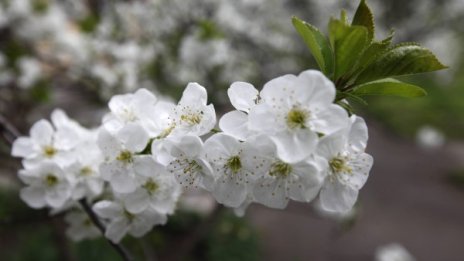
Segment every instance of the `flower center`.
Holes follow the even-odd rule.
[[[87,166],[86,166],[82,168],[81,167],[80,174],[82,176],[90,176],[93,172],[91,168]]]
[[[346,158],[344,158],[339,156],[334,158],[329,161],[329,165],[332,172],[333,173],[335,174],[340,173],[350,173],[352,172],[352,168],[349,166],[348,166]]]
[[[291,129],[301,128],[302,129],[306,128],[306,121],[309,116],[309,112],[306,110],[299,108],[294,107],[290,110],[287,115],[286,120],[287,126]]]
[[[193,173],[201,170],[203,168],[194,160],[190,160],[192,161],[187,161],[187,165],[183,170],[183,172],[184,174]]]
[[[54,147],[50,146],[47,146],[43,147],[43,152],[46,157],[50,158],[54,156],[57,152],[57,151]]]
[[[202,115],[197,113],[191,113],[187,114],[183,114],[180,116],[180,120],[185,122],[190,125],[190,126],[199,124],[200,123],[202,119]]]
[[[161,132],[156,138],[159,139],[166,138],[174,129],[176,125],[174,123],[172,124]]]
[[[138,118],[132,109],[126,108],[124,108],[121,115],[124,120],[128,122],[133,122],[137,120]]]
[[[82,222],[82,225],[86,227],[90,227],[94,225],[93,224],[92,221],[88,218],[86,219]]]
[[[142,189],[143,188],[151,195],[157,191],[159,187],[159,186],[155,181],[154,182],[152,178],[148,179],[144,185],[142,185]]]
[[[132,163],[133,161],[132,153],[130,151],[124,150],[126,151],[121,151],[121,152],[117,157],[116,159],[125,163]]]
[[[292,171],[292,167],[290,164],[280,161],[278,161],[271,165],[271,170],[270,168],[269,175],[271,176],[284,178],[288,176]]]
[[[45,178],[45,182],[47,186],[51,187],[55,186],[58,182],[58,178],[55,175],[51,174],[47,174]]]
[[[235,174],[239,172],[242,166],[241,164],[240,157],[238,156],[233,156],[228,159],[225,165],[225,167],[229,168],[232,172],[233,173]]]
[[[129,222],[130,223],[134,220],[135,216],[135,215],[129,212],[128,212],[125,208],[123,213],[126,218]]]

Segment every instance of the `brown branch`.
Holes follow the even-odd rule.
[[[106,229],[106,228],[89,205],[86,200],[87,199],[80,199],[79,202],[85,212],[86,212],[90,219],[96,227],[100,230],[104,237]],[[113,242],[105,237],[106,238],[108,243],[114,248],[116,252],[118,252],[122,259],[126,261],[132,261],[133,259],[126,248],[120,244],[113,243]]]
[[[0,117],[0,134],[1,136],[7,144],[11,146],[13,144],[14,140],[20,136],[20,132],[4,117],[1,114]]]

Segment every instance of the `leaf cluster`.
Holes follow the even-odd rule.
[[[337,90],[337,102],[341,102],[347,98],[358,102],[365,103],[363,96],[372,95],[390,95],[404,97],[417,97],[426,95],[425,90],[418,86],[406,83],[393,78],[394,77],[435,71],[447,68],[437,58],[432,52],[416,43],[408,43],[392,44],[394,32],[384,39],[380,40],[375,40],[375,25],[373,15],[365,0],[361,0],[351,23],[349,23],[345,11],[341,11],[341,19],[331,18],[328,25],[328,36],[324,35],[318,28],[296,17],[292,19],[293,25],[306,44],[322,72],[335,83]]]

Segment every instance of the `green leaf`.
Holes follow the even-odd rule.
[[[361,0],[361,1],[354,16],[352,23],[352,25],[357,25],[366,27],[368,31],[368,39],[370,43],[374,38],[375,34],[375,29],[374,18],[372,13],[370,9],[367,5],[365,0]]]
[[[417,97],[424,96],[427,94],[425,90],[415,85],[405,83],[391,78],[386,78],[388,79],[384,79],[363,84],[356,87],[354,89],[350,94],[358,96],[375,95],[393,96],[406,97]]]
[[[380,56],[385,53],[388,49],[390,47],[393,36],[393,32],[391,32],[391,33],[388,37],[381,41],[375,41],[370,44],[359,59],[356,64],[357,65],[353,67],[353,74],[359,73],[361,72],[374,61]]]
[[[367,34],[367,28],[360,26],[350,26],[345,24],[339,20],[331,19],[329,23],[329,37],[335,56],[335,67],[333,80],[337,80],[341,76],[348,72],[353,67],[360,57],[368,44]]]
[[[352,93],[348,92],[337,91],[336,99],[335,100],[337,103],[342,100],[348,98],[363,105],[368,105],[367,101],[364,100],[364,99],[357,95]]]
[[[315,59],[321,70],[326,75],[330,75],[333,70],[333,54],[329,44],[326,37],[315,27],[303,21],[296,17],[292,17],[292,22],[295,28],[304,41],[307,46]]]
[[[356,80],[356,84],[360,84],[393,76],[408,75],[439,70],[447,68],[446,66],[441,63],[431,51],[418,45],[409,43],[406,43],[395,46],[376,59],[362,72],[360,74]]]

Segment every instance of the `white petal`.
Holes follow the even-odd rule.
[[[369,172],[372,166],[373,162],[373,158],[369,154],[363,153],[364,154],[360,154],[357,158],[350,162],[350,163],[352,169],[352,173],[343,176],[347,178],[345,179],[345,183],[353,188],[359,190],[365,183],[369,175]]]
[[[148,134],[140,125],[136,124],[128,124],[120,130],[117,134],[117,138],[121,140],[125,147],[127,149],[132,152],[140,152],[144,149],[145,149],[148,143],[149,139]]]
[[[32,140],[43,146],[47,145],[51,145],[54,132],[54,130],[51,124],[46,120],[42,119],[35,123],[32,127],[30,131],[30,135]]]
[[[140,112],[142,112],[147,108],[151,108],[151,107],[156,105],[157,101],[156,97],[153,93],[148,90],[144,88],[141,88],[134,93],[134,100],[135,106],[137,106],[140,110]]]
[[[348,138],[349,142],[349,146],[352,151],[359,152],[357,153],[362,152],[366,149],[368,137],[368,131],[367,126],[363,118],[360,117],[352,114],[351,119],[352,123]]]
[[[170,153],[173,157],[179,157],[194,158],[198,156],[203,150],[203,143],[201,139],[197,136],[186,135],[178,139],[168,139],[166,144]]]
[[[71,192],[69,187],[61,189],[52,191],[46,191],[45,195],[45,199],[48,204],[49,205],[54,208],[58,208],[62,207],[69,198],[70,196],[70,192]]]
[[[14,142],[12,148],[12,156],[26,158],[31,157],[36,155],[36,150],[35,145],[31,139],[27,137],[18,137]]]
[[[351,209],[355,203],[358,195],[358,190],[351,188],[340,183],[336,180],[327,180],[323,186],[320,193],[320,204],[323,209],[330,212],[345,213]]]
[[[218,133],[210,137],[205,143],[204,147],[205,151],[209,157],[214,158],[232,156],[238,154],[242,147],[239,141],[233,137],[222,133]]]
[[[40,208],[44,207],[46,203],[45,200],[45,190],[41,187],[26,187],[20,190],[20,195],[21,199],[25,202],[32,208]]]
[[[201,104],[206,105],[207,99],[207,93],[205,88],[197,83],[193,82],[192,82],[187,85],[187,86],[183,93],[181,100],[180,99],[179,104]]]
[[[317,135],[314,133],[305,129],[299,129],[293,132],[285,131],[270,137],[276,145],[277,149],[277,154],[280,159],[288,163],[293,163],[304,160],[310,156],[310,154],[314,152],[317,144]]]
[[[287,74],[288,75],[281,76],[271,80],[265,84],[260,94],[260,95],[264,102],[273,106],[290,108],[295,104],[297,100],[296,85],[297,78],[295,75]]]
[[[96,196],[101,194],[103,190],[103,184],[104,184],[102,180],[98,179],[90,179],[87,181],[87,185],[90,191]]]
[[[227,92],[232,105],[238,110],[246,112],[249,112],[251,108],[255,106],[259,93],[253,85],[245,82],[234,82],[230,87]]]
[[[310,119],[310,124],[314,131],[325,134],[325,135],[329,135],[338,131],[346,129],[350,126],[350,120],[346,111],[341,107],[335,104],[331,104],[326,108],[318,113],[317,114],[316,119]]]
[[[299,74],[297,82],[298,82],[298,90],[297,88],[298,95],[297,97],[300,104],[307,104],[311,106],[311,108],[325,108],[334,101],[335,97],[335,87],[333,83],[328,79],[320,71],[312,70],[308,70]]]
[[[98,145],[104,156],[108,157],[111,159],[115,159],[119,154],[122,150],[122,147],[119,141],[112,135],[106,130],[102,128],[99,132],[98,135],[98,140],[97,138]]]
[[[248,116],[248,126],[250,130],[259,131],[271,134],[275,133],[286,128],[285,123],[275,114],[273,109],[266,103],[262,103],[252,108]]]
[[[114,218],[122,214],[123,212],[121,205],[111,201],[105,200],[96,203],[92,208],[95,213],[99,216],[103,218]]]
[[[134,177],[130,176],[130,174],[126,172],[116,172],[109,181],[113,190],[119,193],[130,193],[136,190],[136,182]]]
[[[133,98],[133,94],[125,94],[121,95],[116,95],[111,98],[108,104],[109,107],[112,112],[118,115],[122,113],[126,107],[130,105],[128,104],[131,104]]]
[[[146,177],[151,177],[157,175],[161,172],[165,172],[165,167],[162,165],[156,162],[154,158],[150,155],[139,155],[141,156],[136,156],[135,155],[133,164],[135,173]]]
[[[230,207],[234,208],[238,207],[245,201],[247,194],[246,186],[243,184],[235,181],[235,179],[223,176],[218,179],[215,187],[212,194],[216,200],[220,203]]]
[[[126,219],[120,218],[110,223],[105,233],[105,237],[109,239],[114,243],[118,243],[126,234],[129,228],[129,225]]]
[[[291,199],[303,202],[309,202],[315,198],[319,192],[324,180],[323,177],[316,167],[311,164],[299,164],[293,166],[293,173],[299,178],[290,180],[287,184],[288,184],[289,192],[288,192]]]
[[[321,138],[318,144],[317,149],[317,154],[327,159],[328,160],[330,160],[339,153],[343,151],[346,143],[346,133],[344,132],[338,132],[331,135],[323,136],[325,137]]]
[[[137,216],[133,223],[131,224],[129,233],[133,236],[136,237],[140,237],[144,235],[150,231],[155,223],[159,224],[162,223],[164,224],[166,221],[166,217],[165,215],[161,215],[153,211],[145,211],[137,215]]]
[[[134,192],[123,196],[124,204],[127,210],[132,213],[136,214],[141,212],[145,210],[149,205],[149,196],[145,190],[141,188],[139,188]]]
[[[241,140],[245,140],[251,133],[248,127],[248,116],[246,113],[239,111],[232,111],[227,113],[222,116],[219,122],[219,127],[223,132]]]
[[[285,208],[288,202],[288,198],[286,194],[286,185],[284,179],[276,178],[278,179],[264,177],[259,179],[253,187],[253,194],[255,201],[269,207],[281,209]]]

